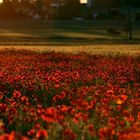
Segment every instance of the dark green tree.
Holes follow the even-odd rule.
[[[17,18],[17,13],[13,5],[12,6],[12,2],[9,0],[3,0],[3,2],[0,6],[0,18],[3,19],[13,19]]]
[[[121,7],[122,5],[122,0],[93,0],[93,7],[97,9],[102,9],[100,8],[104,9],[107,9],[112,8]]]
[[[44,9],[44,4],[43,0],[36,0],[35,4],[36,10],[41,19],[45,18],[44,17],[44,11],[43,7]]]
[[[10,2],[10,0],[3,0],[3,4],[6,4]]]
[[[43,0],[43,5],[47,8],[49,8],[51,4],[52,0]]]
[[[81,7],[80,0],[64,0],[61,7],[59,7],[59,17],[63,19],[71,19],[75,17],[80,16],[81,12]]]

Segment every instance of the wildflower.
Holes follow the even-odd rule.
[[[7,134],[2,134],[4,135],[0,135],[0,140],[9,140],[9,135]]]
[[[140,120],[140,111],[138,114],[138,120]]]
[[[65,91],[61,92],[61,100],[65,98],[66,97],[66,93],[64,92]]]
[[[30,136],[34,135],[35,133],[35,129],[32,129],[30,130],[26,133]]]
[[[124,102],[120,99],[117,99],[116,102],[119,106],[120,105]]]
[[[74,140],[78,137],[77,136],[70,128],[66,128],[68,129],[65,129],[63,135],[64,133],[64,140]]]
[[[56,109],[52,107],[48,108],[47,108],[45,113],[41,115],[41,118],[45,121],[50,123],[55,122],[56,122]]]
[[[29,97],[23,96],[21,97],[21,101],[27,103],[29,99],[27,98]]]
[[[125,95],[119,95],[119,98],[124,101],[126,101],[128,97]]]
[[[96,133],[94,128],[93,124],[89,124],[88,129],[91,136],[95,136]]]
[[[47,136],[48,138],[48,132],[46,130],[42,129],[41,129],[37,131],[36,136],[37,139],[41,139],[41,140],[46,138]]]
[[[4,112],[6,110],[7,106],[6,104],[2,103],[0,103],[0,112]]]
[[[13,96],[15,98],[19,98],[21,96],[21,92],[19,91],[14,91]]]

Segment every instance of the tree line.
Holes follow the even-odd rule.
[[[81,11],[81,7],[80,0],[3,0],[3,1],[0,5],[0,19],[28,19],[32,18],[43,19],[47,18],[52,19],[58,19],[56,18],[63,19],[70,19],[77,16],[80,16]]]
[[[92,4],[90,8],[89,8],[85,5],[83,6],[80,2],[80,0],[3,0],[3,3],[0,4],[0,19],[32,19],[30,18],[39,19],[72,19],[75,17],[80,17],[80,16],[88,19],[92,18],[92,14],[95,8],[96,9],[108,9],[116,7],[120,7],[124,6],[128,4],[135,7],[140,7],[140,0],[92,0]]]
[[[140,7],[140,0],[93,0],[93,7],[96,8],[104,8],[102,9],[109,8],[117,8],[124,7],[129,5],[133,7]]]

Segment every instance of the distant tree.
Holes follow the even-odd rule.
[[[99,8],[99,9],[103,8],[101,9],[113,8],[117,7],[121,7],[123,1],[121,0],[93,0],[93,7],[97,9]]]
[[[43,5],[47,8],[49,8],[51,4],[52,0],[43,0]]]
[[[140,7],[140,0],[125,0],[125,4],[127,4],[133,7]]]
[[[48,4],[44,2],[47,2],[43,0],[36,0],[35,3],[36,11],[42,20],[43,19],[44,19],[46,13],[44,12],[46,12],[45,5],[46,4]],[[46,5],[46,6],[47,6],[48,5]]]
[[[19,0],[11,0],[13,6],[18,7],[19,5]]]
[[[3,19],[13,19],[17,18],[17,13],[13,5],[12,6],[12,2],[9,0],[3,0],[3,2],[0,6],[0,18]]]
[[[17,11],[18,13],[19,7],[20,5],[18,4],[20,4],[19,1],[20,0],[11,0],[12,7],[16,10],[14,11]]]
[[[134,0],[134,6],[136,7],[140,7],[140,0]]]
[[[62,5],[63,6],[59,7],[59,14],[60,18],[67,19],[71,19],[77,16],[80,16],[81,12],[81,7],[80,0],[64,0]]]
[[[140,0],[93,0],[93,7],[97,9],[100,8],[106,9],[107,8],[112,8],[121,7],[127,4],[128,4],[134,7],[140,7]]]
[[[21,18],[26,19],[26,18],[30,18],[30,13],[34,11],[34,1],[32,0],[20,0],[19,3],[19,13],[21,16]]]
[[[20,0],[20,3],[21,7],[28,8],[30,8],[33,2],[33,0]]]
[[[3,4],[6,4],[10,2],[10,0],[3,0]]]

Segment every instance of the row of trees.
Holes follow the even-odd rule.
[[[42,19],[46,18],[51,19],[71,19],[75,17],[81,16],[85,18],[92,18],[92,14],[95,8],[96,9],[105,9],[105,8],[109,10],[111,8],[117,7],[121,7],[125,5],[129,4],[135,7],[140,7],[140,0],[92,0],[92,4],[90,8],[86,7],[86,4],[84,7],[80,2],[80,0],[3,0],[3,2],[4,3],[0,4],[0,19],[22,19],[33,18]]]
[[[114,8],[119,7],[123,7],[127,5],[131,5],[133,7],[140,7],[140,0],[93,0],[93,7],[96,8],[112,8],[116,7]]]
[[[52,18],[66,19],[70,19],[76,16],[80,16],[81,12],[81,7],[80,0],[3,0],[3,3],[0,4],[0,19],[22,19],[33,18],[42,19],[47,18],[54,19]]]

